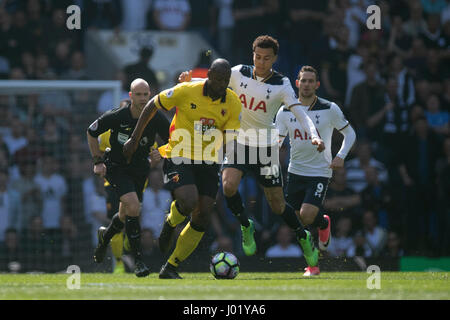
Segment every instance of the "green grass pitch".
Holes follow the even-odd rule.
[[[371,275],[365,272],[323,272],[320,276],[312,278],[305,278],[299,273],[249,273],[241,272],[235,280],[215,280],[210,273],[179,273],[185,279],[179,280],[160,280],[155,272],[144,278],[137,278],[132,274],[80,273],[80,289],[68,289],[67,284],[70,274],[0,274],[0,300],[27,300],[31,299],[44,300],[75,299],[80,300],[116,299],[121,300],[136,299],[144,299],[155,300],[161,299],[174,300],[288,300],[329,299],[333,300],[352,299],[362,300],[385,299],[389,300],[393,299],[446,300],[450,299],[450,284],[448,272],[381,272],[380,289],[367,289],[367,280]]]

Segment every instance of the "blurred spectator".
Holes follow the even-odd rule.
[[[79,236],[79,232],[71,216],[64,213],[60,218],[60,229],[58,242],[59,250],[57,256],[59,259],[58,263],[59,269],[64,269],[68,266],[73,264],[77,264],[80,253],[79,247],[81,243],[81,240]]]
[[[9,125],[11,130],[9,135],[3,137],[3,140],[7,147],[10,157],[13,157],[16,151],[22,148],[28,144],[27,138],[25,137],[24,126],[22,122],[17,118],[13,118]]]
[[[192,31],[198,34],[208,43],[212,43],[213,41],[214,17],[213,19],[214,11],[213,9],[215,0],[189,0],[191,16],[188,28],[189,31]]]
[[[230,61],[231,61],[232,57],[233,30],[235,25],[233,14],[233,0],[214,0],[213,14],[214,22],[214,27],[217,37],[217,47],[221,56]]]
[[[266,250],[265,256],[268,258],[293,257],[301,257],[303,254],[298,244],[293,243],[294,238],[294,234],[288,226],[283,224],[278,229],[276,237],[276,244]]]
[[[445,64],[441,63],[440,55],[438,50],[434,49],[429,49],[427,53],[425,64],[422,65],[418,73],[418,77],[422,78],[428,81],[430,85],[430,91],[436,94],[440,94],[442,92],[444,79],[449,76],[448,72],[448,68],[445,68]]]
[[[20,179],[14,180],[10,187],[18,193],[21,208],[20,213],[17,213],[15,227],[20,232],[27,228],[29,225],[33,216],[40,215],[42,211],[42,196],[41,191],[38,185],[34,180],[34,176],[36,175],[36,162],[32,158],[20,161],[19,163],[20,173]]]
[[[347,61],[351,54],[350,48],[348,46],[348,29],[343,26],[337,32],[336,43],[336,47],[331,50],[326,60],[322,62],[321,69],[321,82],[325,91],[325,96],[332,100],[337,104],[343,106],[345,102],[345,97],[347,89],[347,65],[340,62],[341,61]]]
[[[158,253],[159,249],[158,248],[157,240],[154,236],[154,234],[151,229],[146,228],[142,226],[141,236],[141,240],[142,254],[147,258],[148,258]]]
[[[191,18],[191,9],[190,4],[188,0],[155,0],[153,7],[153,18],[156,25],[159,30],[166,31],[181,31],[186,30],[189,25]]]
[[[93,246],[97,246],[97,231],[100,226],[109,224],[109,220],[107,217],[107,207],[106,194],[103,185],[104,181],[101,177],[95,176],[90,179],[92,181],[94,189],[90,191],[86,190],[87,185],[85,183],[83,192],[85,199],[85,216],[86,222],[90,225],[91,229],[91,238]]]
[[[389,76],[396,77],[397,81],[397,90],[398,102],[400,106],[410,106],[414,103],[415,99],[415,94],[413,78],[407,67],[405,67],[402,57],[398,55],[392,55],[390,59],[389,66]]]
[[[122,18],[122,9],[120,0],[84,0],[83,3],[82,25],[88,28],[101,29],[111,29],[119,26],[121,22]]]
[[[385,247],[381,254],[383,257],[396,258],[402,257],[404,255],[404,251],[401,246],[401,242],[399,237],[397,233],[393,231],[390,231],[387,236],[386,246]]]
[[[419,79],[415,82],[416,92],[416,105],[420,106],[423,109],[426,105],[428,98],[432,93],[431,92],[431,87],[429,81],[428,81],[424,79]]]
[[[401,16],[394,16],[393,18],[391,31],[389,35],[388,46],[388,50],[405,59],[408,57],[408,52],[412,45],[412,37],[406,33],[403,27],[402,28],[403,21]]]
[[[447,0],[447,4],[445,8],[442,10],[441,15],[441,22],[442,24],[446,24],[449,20],[450,22],[450,8],[449,1]]]
[[[375,59],[370,59],[368,49],[361,41],[357,47],[355,51],[351,53],[347,61],[346,71],[347,73],[347,89],[345,95],[345,106],[349,106],[353,89],[357,85],[366,80],[367,76],[367,71],[366,73],[367,66],[371,63],[376,63]]]
[[[439,42],[441,35],[440,15],[438,14],[429,14],[426,19],[426,23],[425,27],[419,34],[419,35],[423,40],[426,47],[430,49],[433,48],[439,48]]]
[[[392,211],[392,201],[390,191],[387,183],[380,182],[377,168],[369,166],[364,169],[367,182],[367,186],[361,191],[362,202],[364,207],[374,212],[377,217],[378,223],[382,228],[388,229],[390,225],[390,216],[396,213]]]
[[[102,114],[114,108],[119,107],[114,105],[113,98],[113,91],[105,91],[100,97],[98,101],[96,110],[98,114]],[[121,85],[120,100],[129,99],[129,87],[127,86],[128,80],[126,75],[123,71],[119,71],[116,73],[115,80],[121,81]]]
[[[150,229],[155,235],[159,235],[161,231],[164,222],[165,216],[169,211],[172,200],[172,197],[170,192],[164,189],[163,174],[162,169],[154,169],[150,171],[148,182],[148,186],[145,190],[143,195],[141,221],[142,228]]]
[[[69,41],[59,41],[55,46],[55,48],[53,52],[52,50],[51,62],[51,66],[58,76],[62,76],[62,75],[67,73],[70,67],[70,54],[71,48],[68,42]]]
[[[416,120],[413,126],[413,131],[408,138],[397,152],[402,155],[402,161],[399,168],[402,180],[406,190],[406,197],[408,200],[405,208],[407,215],[405,225],[407,231],[406,240],[408,255],[416,251],[420,245],[420,250],[425,250],[430,240],[430,220],[436,209],[436,184],[435,169],[440,150],[441,150],[438,138],[434,132],[429,129],[426,118],[423,117]]]
[[[233,52],[233,64],[252,64],[252,44],[256,37],[260,35],[259,26],[263,25],[265,9],[261,0],[240,0],[238,1],[233,1],[233,16],[235,25],[233,35],[233,42],[232,46]]]
[[[67,154],[66,151],[67,145],[65,142],[65,137],[62,132],[62,129],[59,127],[54,118],[49,117],[45,119],[45,121],[42,130],[43,130],[40,142],[43,148],[45,153],[49,155],[58,161],[62,167],[64,161],[66,161]]]
[[[12,227],[17,228],[19,219],[21,212],[21,208],[20,197],[18,193],[13,189],[8,187],[8,175],[7,171],[0,170],[0,242],[5,240],[5,232],[8,228]]]
[[[158,93],[160,89],[158,81],[154,71],[150,68],[150,62],[154,52],[154,47],[141,47],[139,54],[139,59],[136,63],[125,66],[124,71],[126,75],[126,82],[123,89],[129,91],[130,86],[131,82],[137,78],[141,78],[145,80],[149,83],[151,93],[151,97],[152,96]]]
[[[22,255],[20,246],[19,241],[19,237],[16,229],[12,228],[8,228],[5,232],[4,242],[0,242],[0,272],[7,272],[16,273],[22,271],[23,268],[22,263]]]
[[[361,204],[361,199],[360,195],[348,187],[346,179],[346,169],[342,168],[343,169],[334,170],[332,178],[327,191],[327,195],[323,204],[324,208],[332,220],[336,219],[339,215],[345,215],[351,217],[353,221],[356,221],[358,215],[359,207]]]
[[[234,251],[233,244],[233,240],[229,236],[222,234],[223,235],[219,235],[211,245],[210,248],[210,252],[211,254],[215,254],[221,252],[232,252]]]
[[[426,23],[423,17],[423,10],[419,0],[414,0],[409,2],[409,19],[403,23],[403,28],[408,35],[415,37],[419,35],[422,31],[426,29]]]
[[[348,186],[356,192],[358,193],[362,191],[367,185],[365,170],[368,167],[373,167],[377,169],[378,175],[378,179],[383,183],[388,183],[388,173],[384,164],[376,159],[372,155],[372,148],[370,142],[364,139],[357,141],[356,148],[356,158],[346,161],[345,165],[346,171],[346,177]]]
[[[70,67],[68,71],[60,77],[65,80],[86,80],[88,79],[87,72],[85,64],[85,59],[84,54],[80,51],[74,51],[70,57]]]
[[[365,80],[358,84],[356,84],[351,93],[351,97],[350,101],[349,110],[352,126],[354,126],[359,137],[373,138],[373,134],[368,131],[367,121],[370,115],[376,112],[382,108],[384,104],[384,96],[385,90],[384,86],[377,78],[378,67],[375,61],[371,61],[364,65],[364,74]]]
[[[128,32],[133,31],[142,31],[146,29],[148,12],[150,9],[153,1],[129,0],[121,0],[121,11],[122,15],[121,30]]]
[[[448,196],[450,193],[450,136],[444,139],[443,148],[443,155],[438,160],[436,166],[437,185],[438,201],[438,226],[439,238],[438,242],[440,249],[440,253],[445,256],[450,254],[450,236],[448,230],[450,230],[450,197]]]
[[[36,79],[49,80],[55,80],[56,78],[56,74],[49,66],[49,57],[45,54],[40,54],[36,57],[35,64],[35,75]]]
[[[352,236],[351,238],[352,224],[352,219],[346,216],[342,216],[337,219],[336,226],[336,230],[334,234],[327,250],[328,254],[332,257],[346,257],[350,256],[350,253],[354,251],[354,244]]]
[[[208,78],[207,73],[212,61],[212,59],[210,55],[207,50],[203,50],[199,53],[199,57],[196,65],[192,70],[192,77],[195,78]]]
[[[347,28],[349,32],[348,43],[350,48],[354,49],[357,45],[361,34],[361,27],[365,27],[366,23],[367,16],[366,11],[368,5],[367,1],[359,1],[341,0],[340,3],[341,8],[345,10],[345,15],[344,24]],[[383,16],[389,14],[383,10],[382,10]]]
[[[23,250],[24,254],[24,265],[25,271],[30,272],[40,271],[41,272],[46,271],[48,262],[51,256],[51,251],[50,242],[44,230],[42,217],[38,216],[35,216],[31,218],[28,228],[23,231],[21,238],[22,240],[20,246]]]
[[[372,255],[372,251],[369,245],[367,240],[364,236],[363,232],[358,230],[353,238],[353,241],[354,245],[348,250],[347,255],[349,257],[371,257]]]
[[[444,0],[421,0],[421,3],[423,7],[423,10],[427,15],[432,14],[440,14],[444,9],[447,5],[446,1]]]
[[[441,110],[440,101],[437,95],[430,95],[427,101],[425,115],[427,119],[429,127],[433,130],[438,134],[444,136],[450,133],[449,121],[450,122],[449,112]]]
[[[366,240],[367,245],[370,247],[372,253],[371,256],[374,257],[379,256],[383,249],[386,243],[387,237],[387,233],[385,228],[380,227],[377,223],[377,218],[375,213],[371,210],[365,210],[362,221],[363,225],[363,234]]]
[[[36,72],[35,71],[35,58],[31,52],[29,51],[23,51],[21,55],[21,65],[22,69],[24,72],[25,78],[29,80],[34,80]]]
[[[41,160],[42,171],[36,174],[34,181],[38,186],[43,197],[43,206],[41,214],[43,226],[50,233],[54,233],[60,226],[60,218],[63,213],[65,197],[67,193],[67,184],[65,179],[59,172],[59,165],[55,158],[49,155],[45,155]]]

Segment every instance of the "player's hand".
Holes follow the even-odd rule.
[[[138,145],[136,140],[129,138],[125,143],[123,147],[123,153],[127,161],[127,163],[130,163],[132,156],[136,150]]]
[[[151,166],[152,168],[154,167],[160,162],[162,158],[160,153],[157,149],[153,149],[150,153]]]
[[[334,170],[336,169],[343,168],[344,166],[344,159],[340,158],[341,157],[336,156],[332,161],[330,165],[330,168]]]
[[[183,82],[190,82],[192,79],[192,70],[188,70],[190,71],[185,71],[180,74],[178,78],[178,80],[180,83]]]
[[[317,145],[317,151],[319,152],[323,152],[321,151],[325,150],[325,145],[322,139],[317,138],[313,138],[311,142],[313,145]]]
[[[94,170],[93,168],[94,174],[95,174],[103,178],[106,174],[106,165],[103,163],[99,163],[95,165],[94,166]]]

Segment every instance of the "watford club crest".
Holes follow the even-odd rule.
[[[221,112],[222,116],[225,116],[226,112],[225,108],[224,110],[223,108]]]

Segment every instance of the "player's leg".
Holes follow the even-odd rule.
[[[193,174],[195,183],[194,187],[198,195],[198,201],[195,207],[199,209],[193,211],[191,220],[181,232],[177,241],[175,249],[165,265],[161,268],[160,278],[166,278],[177,279],[181,278],[176,271],[179,264],[191,255],[201,240],[209,224],[211,212],[213,208],[218,189],[218,165],[204,165],[195,165],[190,168]]]
[[[286,223],[295,233],[298,241],[301,247],[306,260],[308,264],[313,266],[317,265],[318,259],[318,251],[314,245],[312,236],[309,231],[305,230],[297,216],[293,207],[285,201],[282,187],[277,186],[275,187],[264,187],[264,192],[267,200],[273,212],[281,216]]]
[[[123,231],[118,233],[113,236],[110,243],[111,245],[111,250],[115,258],[114,273],[124,273],[125,271],[124,265],[122,259],[124,243],[124,235]],[[105,186],[107,209],[107,218],[112,219],[114,215],[118,212],[120,202],[119,198],[113,188],[109,183],[105,182]]]
[[[305,198],[299,212],[299,218],[305,226],[310,226],[318,229],[319,237],[319,248],[324,251],[326,250],[331,240],[331,222],[329,217],[321,212],[328,187],[329,179],[324,177],[305,177],[308,180]]]
[[[169,214],[166,216],[159,238],[159,248],[164,253],[168,253],[172,245],[172,243],[175,227],[186,219],[195,209],[198,203],[198,191],[195,187],[194,182],[195,181],[189,164],[176,164],[170,159],[164,159],[163,169],[164,173],[165,187],[172,192],[173,201],[172,201]]]
[[[248,256],[254,255],[256,252],[256,243],[254,239],[254,234],[255,230],[253,221],[249,219],[246,213],[239,190],[238,191],[239,185],[243,175],[243,171],[234,167],[225,167],[222,172],[222,183],[224,195],[227,205],[233,214],[239,221],[241,225],[242,239],[242,245],[244,253]]]

